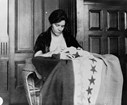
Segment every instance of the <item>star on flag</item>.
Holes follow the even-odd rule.
[[[93,93],[91,91],[94,89],[89,87],[88,88],[86,91],[88,92],[88,95]]]
[[[93,73],[94,75],[94,72],[97,72],[95,68],[96,68],[96,66],[92,66],[91,64],[92,69],[91,70]]]
[[[90,84],[91,86],[92,83],[95,84],[94,82],[95,80],[92,75],[90,80],[89,78]]]
[[[90,103],[91,103],[90,98],[89,96],[88,101]]]
[[[93,63],[96,62],[97,62],[94,58],[90,58],[90,61],[91,59]]]

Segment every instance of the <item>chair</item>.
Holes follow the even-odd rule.
[[[31,59],[26,59],[25,67],[24,68],[22,72],[23,81],[26,94],[26,95],[29,105],[39,105],[39,101],[40,103],[39,99],[41,86],[42,84],[41,83],[41,79],[39,79],[40,77],[40,75],[36,73],[35,67],[32,65]]]

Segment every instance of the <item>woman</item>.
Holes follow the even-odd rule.
[[[49,52],[53,52],[57,53],[67,48],[68,47],[72,47],[72,46],[76,48],[81,47],[76,40],[70,33],[67,29],[68,19],[66,14],[63,10],[59,9],[58,9],[54,11],[50,14],[49,19],[49,21],[51,25],[48,29],[48,30],[40,34],[37,39],[34,47],[34,56],[40,56],[45,54]]]

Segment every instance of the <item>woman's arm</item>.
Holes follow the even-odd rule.
[[[40,50],[38,51],[34,54],[34,57],[43,55],[42,51]]]
[[[38,51],[34,54],[34,57],[40,56],[45,57],[51,57],[54,52],[50,52],[44,53],[40,50]]]

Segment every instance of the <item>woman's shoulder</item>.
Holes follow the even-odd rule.
[[[49,38],[50,36],[50,30],[49,29],[41,33],[38,37],[41,38]]]
[[[45,32],[41,32],[43,33],[40,33],[38,37],[41,38],[45,37],[46,36]]]

